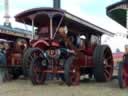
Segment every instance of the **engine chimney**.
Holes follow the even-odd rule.
[[[61,6],[60,7],[61,3],[60,5],[61,1],[62,0],[54,0],[53,7],[56,8],[60,8]]]

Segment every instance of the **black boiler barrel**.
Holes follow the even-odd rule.
[[[61,6],[60,7],[61,3],[60,5],[61,1],[62,0],[54,0],[53,7],[56,8],[60,8]]]

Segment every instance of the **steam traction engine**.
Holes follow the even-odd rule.
[[[9,80],[11,79],[15,79],[19,77],[23,72],[22,71],[22,57],[24,50],[27,48],[29,41],[30,36],[31,38],[31,34],[26,32],[27,31],[22,30],[9,27],[4,26],[0,26],[0,73],[1,78],[0,80],[3,81]]]
[[[78,85],[80,81],[80,76],[86,74],[88,74],[90,78],[94,75],[96,81],[100,82],[104,82],[110,80],[111,80],[112,75],[113,71],[113,61],[112,54],[110,48],[106,45],[100,45],[101,35],[104,34],[113,35],[112,33],[107,31],[92,24],[65,11],[60,9],[50,8],[34,8],[36,9],[31,9],[23,12],[15,16],[16,20],[16,21],[28,24],[33,26],[33,36],[34,36],[30,43],[31,48],[27,49],[24,54],[23,59],[23,65],[24,73],[27,77],[28,73],[33,84],[42,84],[44,83],[46,79],[48,74],[54,74],[58,76],[68,85]]]
[[[12,28],[11,23],[9,20],[10,16],[9,15],[9,4],[8,0],[4,0],[5,6],[4,4],[5,10],[5,14],[4,18],[5,18],[4,26],[1,26],[0,24],[0,81],[4,81],[12,79],[15,79],[19,77],[22,73],[22,56],[24,51],[27,47],[29,40],[31,36],[31,33],[29,31],[18,28]]]

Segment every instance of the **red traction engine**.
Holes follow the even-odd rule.
[[[30,78],[33,84],[42,84],[47,80],[48,74],[55,74],[53,75],[60,78],[68,85],[78,85],[80,82],[80,76],[83,75],[88,74],[91,79],[94,75],[94,78],[99,82],[104,82],[110,80],[111,80],[112,75],[113,71],[113,61],[112,54],[110,48],[106,45],[100,45],[101,35],[104,34],[113,34],[109,32],[88,22],[69,13],[65,11],[60,9],[48,8],[34,8],[36,9],[31,9],[23,12],[15,16],[16,20],[20,22],[28,24],[33,26],[33,37],[30,43],[31,47],[26,50],[23,57],[23,64],[24,74],[26,75],[29,73]]]

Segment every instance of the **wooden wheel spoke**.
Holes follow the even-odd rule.
[[[108,78],[107,74],[104,73],[105,78]]]
[[[111,74],[110,73],[108,70],[104,70],[104,75],[107,75],[105,76],[110,77]]]
[[[110,56],[106,58],[107,60],[107,61],[112,59],[112,56]]]
[[[112,68],[112,66],[108,64],[106,64],[105,67],[105,69],[110,68],[108,69]]]
[[[104,59],[104,68],[106,69],[110,68],[108,69],[112,69],[112,65],[110,63],[109,65],[108,59]]]
[[[104,57],[106,57],[108,53],[107,50],[106,52],[105,50]]]

